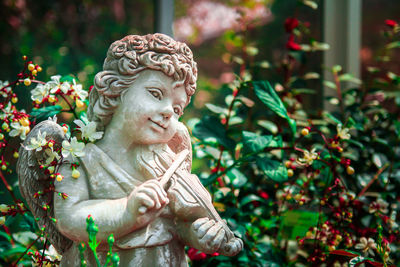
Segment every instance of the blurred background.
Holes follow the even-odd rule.
[[[0,26],[1,41],[0,46],[0,80],[12,79],[20,70],[22,65],[21,55],[26,55],[45,70],[39,78],[45,81],[55,74],[76,76],[87,89],[92,84],[94,75],[100,70],[108,47],[112,42],[129,34],[146,34],[161,30],[190,45],[198,62],[200,71],[198,91],[193,102],[195,112],[202,108],[205,103],[219,96],[214,91],[220,88],[221,84],[228,83],[234,79],[232,74],[240,58],[232,59],[232,55],[241,53],[236,50],[245,48],[253,49],[258,63],[265,60],[258,73],[262,79],[263,74],[273,75],[268,70],[268,65],[284,57],[287,34],[283,26],[286,18],[294,16],[305,22],[304,26],[309,28],[312,38],[329,42],[333,38],[338,47],[331,47],[334,51],[329,59],[322,60],[322,53],[314,53],[309,60],[312,68],[322,70],[324,63],[331,66],[332,57],[337,61],[342,57],[345,62],[333,62],[342,66],[359,77],[363,75],[370,63],[379,55],[382,43],[380,34],[386,26],[382,22],[386,19],[396,19],[400,10],[400,2],[391,0],[349,0],[303,1],[289,0],[285,1],[263,0],[181,0],[147,1],[143,0],[127,1],[122,0],[96,1],[89,0],[79,1],[51,1],[3,0],[0,4],[1,21]],[[308,2],[311,8],[298,10],[299,2]],[[399,64],[386,66],[383,62],[384,67],[393,71],[400,69]],[[30,102],[28,98],[20,100],[20,105],[26,105]],[[318,9],[314,9],[313,3],[318,4]],[[236,36],[239,31],[245,36]]]
[[[0,4],[0,81],[14,80],[23,67],[23,54],[44,69],[38,76],[38,80],[47,82],[52,75],[73,76],[88,90],[92,86],[95,74],[100,71],[108,48],[112,42],[131,34],[143,35],[148,33],[161,32],[187,43],[192,50],[199,69],[198,89],[182,119],[190,128],[212,110],[224,125],[226,118],[220,107],[225,105],[238,87],[237,82],[268,80],[282,98],[289,111],[300,127],[308,126],[307,120],[321,117],[322,110],[330,110],[329,94],[337,92],[327,89],[326,80],[332,81],[332,66],[338,64],[343,67],[343,73],[348,81],[361,80],[368,81],[359,89],[371,88],[368,101],[380,101],[390,114],[394,121],[398,120],[394,102],[383,102],[380,92],[375,94],[375,85],[381,82],[385,91],[399,90],[400,82],[399,49],[383,49],[390,44],[400,48],[400,42],[390,36],[390,32],[399,31],[400,1],[390,0],[202,0],[96,0],[62,0],[58,1],[2,0]],[[254,132],[259,125],[263,128],[262,132],[269,132],[275,135],[287,126],[282,126],[282,120],[266,123],[272,113],[268,112],[252,91],[240,92],[244,108],[238,108],[236,119],[242,117],[246,118],[239,123],[230,121],[232,125],[243,123],[243,130]],[[259,173],[255,172],[241,196],[245,198],[249,192],[266,200],[280,190],[273,180],[261,182],[258,178]],[[16,106],[30,113],[32,106],[30,95],[31,87],[17,86],[15,92],[19,98]],[[204,158],[196,157],[193,163],[193,172],[197,174],[219,171],[214,162],[208,166]],[[253,226],[253,219],[263,214],[271,218],[271,206],[265,206],[265,212],[237,221]],[[11,199],[2,185],[0,192],[0,203],[10,203]],[[17,178],[14,171],[8,180],[13,186],[17,185]],[[212,150],[222,157],[223,149],[216,143]],[[357,169],[368,168],[367,161],[359,160]],[[371,84],[367,78],[372,72],[377,83]],[[14,140],[11,146],[18,148],[20,140]],[[370,121],[372,126],[379,126],[378,119]],[[379,144],[377,150],[369,150],[371,155],[383,147]],[[256,200],[254,206],[248,213],[255,211],[258,205]],[[264,227],[274,232],[275,226]],[[259,123],[258,118],[264,119],[264,126]],[[370,131],[374,139],[377,131]],[[307,112],[310,116],[297,117]],[[233,217],[227,210],[226,218]],[[262,240],[269,236],[262,233]],[[395,99],[400,104],[400,95]],[[287,139],[288,135],[284,132],[283,137]],[[254,238],[259,234],[253,232]],[[221,198],[228,202],[229,198]],[[386,137],[385,131],[381,136]]]

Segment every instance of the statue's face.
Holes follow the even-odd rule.
[[[121,97],[121,103],[114,114],[120,121],[119,126],[125,135],[133,144],[152,144],[167,143],[175,134],[177,130],[179,117],[181,116],[186,103],[187,97],[184,86],[175,82],[173,78],[169,77],[160,71],[146,70],[139,74],[139,76]]]

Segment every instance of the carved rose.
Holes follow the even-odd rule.
[[[115,41],[110,49],[113,56],[113,57],[117,58],[121,58],[127,50],[127,46],[126,42],[120,41]]]
[[[186,56],[190,59],[194,58],[193,57],[192,51],[190,49],[187,45],[183,44],[182,43],[179,47],[178,53],[181,53]]]
[[[138,52],[138,53],[142,53],[146,51],[148,49],[147,42],[142,36],[129,36],[128,43],[129,41],[129,50],[134,50]]]
[[[177,43],[173,39],[165,35],[157,34],[155,34],[150,38],[149,43],[149,48],[154,51],[161,52],[175,52],[173,51],[176,50],[175,44]]]

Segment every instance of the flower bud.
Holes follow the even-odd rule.
[[[18,102],[18,98],[16,97],[12,97],[11,102],[15,104],[16,103]]]
[[[60,174],[59,173],[56,177],[56,179],[59,183],[60,182],[62,181],[64,177]]]
[[[35,69],[35,65],[31,63],[31,64],[28,65],[28,69],[29,71],[33,71]]]
[[[76,179],[80,177],[80,172],[78,170],[74,168],[72,172],[72,177]]]
[[[303,136],[307,136],[309,133],[309,129],[308,128],[304,128],[301,130],[301,133]]]
[[[120,260],[120,258],[118,254],[116,253],[115,252],[112,256],[111,260],[114,265],[118,265]]]
[[[48,170],[51,175],[54,171],[55,169],[55,167],[54,166],[50,166],[49,168],[48,166]]]
[[[4,225],[5,221],[6,217],[5,219],[5,216],[1,216],[0,219],[0,225]]]
[[[293,169],[288,169],[287,171],[288,177],[292,177],[294,174],[294,173]]]
[[[19,154],[16,150],[13,154],[14,159],[15,158],[18,158],[19,156]]]
[[[25,127],[30,125],[29,119],[26,117],[23,118],[19,120],[19,121],[22,126],[26,126]]]
[[[79,99],[77,99],[76,101],[76,105],[79,109],[80,108],[84,107],[85,103]]]
[[[48,102],[51,103],[52,103],[56,101],[56,98],[53,96],[51,94],[48,98]]]
[[[0,212],[7,212],[9,209],[8,205],[4,204],[0,204]]]
[[[346,170],[347,174],[351,175],[354,174],[355,171],[353,167],[349,166],[347,166]]]
[[[108,240],[107,240],[110,247],[114,244],[115,240],[114,236],[113,235],[112,233],[108,238]]]
[[[24,81],[24,85],[27,86],[31,85],[31,80],[28,78],[27,77]]]
[[[41,72],[42,71],[42,67],[38,66],[37,69],[38,72]]]

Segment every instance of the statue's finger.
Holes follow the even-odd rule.
[[[210,221],[206,222],[202,225],[201,225],[197,231],[197,234],[198,238],[202,238],[208,231],[211,227],[215,225],[215,221],[213,220],[208,220]]]
[[[146,187],[142,187],[144,188],[140,191],[142,192],[148,196],[148,197],[152,199],[154,203],[153,208],[154,206],[158,209],[161,208],[161,204],[159,198],[153,188]]]
[[[143,193],[144,194],[140,193],[139,193],[137,197],[142,204],[148,208],[153,208],[155,204],[153,200],[147,195]]]
[[[210,243],[210,247],[215,251],[217,251],[220,247],[225,236],[225,230],[221,228],[220,228],[214,238],[213,237]]]
[[[204,218],[200,218],[195,221],[192,225],[193,229],[197,231],[201,225],[202,225],[206,222],[210,220],[206,217],[202,217]]]
[[[144,185],[144,187],[149,188],[150,188],[156,192],[157,196],[165,202],[167,197],[167,193],[166,192],[162,187],[159,182],[154,179],[149,181]]]

